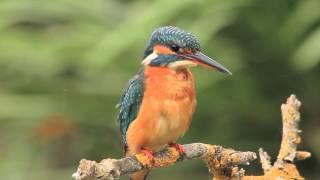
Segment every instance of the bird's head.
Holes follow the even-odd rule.
[[[181,69],[186,68],[193,67],[199,64],[200,65],[208,67],[213,68],[221,72],[231,75],[232,73],[226,68],[219,63],[202,53],[199,41],[195,36],[188,32],[182,30],[176,27],[169,26],[165,26],[156,29],[152,34],[146,49],[144,53],[144,59],[141,63],[145,65],[152,66],[167,67],[173,69]]]

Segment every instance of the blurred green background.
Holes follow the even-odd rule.
[[[199,142],[217,144],[242,150],[257,151],[261,146],[275,158],[279,147],[281,136],[281,125],[280,106],[291,93],[295,93],[303,103],[301,124],[303,140],[300,149],[312,151],[312,158],[297,163],[301,173],[309,179],[320,179],[320,170],[320,17],[320,0],[235,0],[231,1],[217,0],[158,0],[154,1],[140,0],[41,0],[0,0],[0,173],[3,180],[70,179],[81,158],[97,160],[108,157],[119,158],[122,154],[116,120],[117,110],[115,106],[127,82],[139,69],[144,49],[151,32],[157,27],[165,25],[173,25],[192,32],[201,40],[204,51],[230,69],[234,75],[230,77],[201,68],[194,69],[197,90],[198,106],[190,129],[179,143]],[[199,159],[156,170],[151,173],[151,179],[208,179],[208,171]],[[258,160],[245,170],[250,174],[262,174]]]

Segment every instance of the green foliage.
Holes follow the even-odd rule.
[[[2,179],[69,179],[80,158],[98,159],[121,156],[120,139],[116,123],[117,111],[114,107],[118,101],[126,82],[138,71],[144,49],[151,32],[158,26],[173,25],[192,32],[198,36],[206,53],[230,69],[234,75],[230,77],[203,69],[194,69],[197,82],[198,107],[190,130],[180,142],[201,142],[219,144],[243,150],[257,151],[260,146],[276,155],[280,141],[281,127],[279,106],[289,94],[294,93],[302,100],[302,122],[304,149],[312,150],[313,158],[298,164],[304,175],[312,179],[320,175],[315,170],[320,168],[320,125],[319,120],[320,62],[320,21],[319,0],[285,0],[281,1],[241,0],[234,1],[212,0],[157,0],[153,1],[139,0],[102,0],[86,1],[74,0],[38,1],[0,0],[0,170]],[[175,179],[206,179],[207,173],[202,164],[197,162],[190,162],[170,168],[158,170],[151,175],[153,179],[168,178],[168,174],[175,174]]]

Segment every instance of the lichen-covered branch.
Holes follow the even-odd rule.
[[[298,127],[300,120],[300,114],[299,109],[301,105],[301,102],[293,95],[291,95],[288,99],[286,104],[282,104],[281,106],[282,118],[283,125],[282,138],[281,147],[277,158],[276,165],[281,167],[282,165],[285,161],[290,162],[292,163],[295,157],[296,157],[296,153],[297,145],[301,142],[301,138],[299,134],[301,132],[298,128]]]
[[[227,149],[220,146],[204,144],[200,143],[189,144],[183,145],[185,149],[185,155],[181,156],[178,151],[174,148],[169,147],[159,152],[155,153],[154,157],[154,161],[150,162],[147,157],[143,153],[128,157],[117,160],[118,159],[105,159],[98,163],[94,161],[86,160],[85,159],[81,160],[77,172],[73,174],[73,178],[77,180],[89,180],[116,179],[123,175],[137,171],[142,169],[149,168],[149,169],[171,165],[177,162],[188,159],[204,158],[209,160],[210,166],[223,167],[227,167],[231,165],[249,164],[249,161],[256,159],[256,154],[252,152],[244,152],[236,151],[232,149]]]
[[[303,160],[311,156],[310,152],[302,151],[297,151],[297,145],[301,142],[301,138],[298,134],[301,132],[298,128],[300,120],[300,114],[299,109],[302,103],[297,99],[295,95],[291,95],[287,100],[286,104],[282,104],[281,106],[283,129],[281,145],[277,159],[272,167],[270,163],[270,158],[266,153],[261,151],[260,155],[262,167],[265,174],[261,176],[246,176],[242,179],[258,180],[259,179],[294,179],[299,180],[304,179],[300,174],[295,164],[294,165],[294,160]]]
[[[263,150],[261,147],[259,150],[259,156],[261,165],[264,172],[265,173],[266,173],[271,170],[272,167],[271,162],[271,158],[268,154],[267,152],[263,151]]]
[[[249,162],[256,159],[256,154],[252,152],[242,152],[224,148],[220,146],[197,143],[183,145],[186,153],[182,156],[175,148],[169,147],[159,152],[155,153],[154,157],[154,161],[149,161],[145,154],[140,154],[120,159],[105,159],[98,163],[94,161],[86,160],[85,159],[81,160],[77,172],[72,175],[75,180],[93,180],[118,179],[120,176],[148,168],[149,169],[161,167],[176,164],[174,163],[188,159],[195,159],[200,158],[204,160],[208,167],[209,171],[213,176],[213,180],[227,180],[232,179],[255,180],[284,179],[304,179],[300,174],[295,165],[293,160],[304,160],[312,155],[306,151],[297,151],[297,145],[301,142],[300,131],[298,127],[300,120],[300,114],[299,110],[301,103],[293,94],[287,100],[287,102],[281,106],[283,125],[283,132],[281,146],[277,159],[272,167],[270,156],[261,149],[259,151],[260,161],[265,174],[258,176],[245,176],[245,172],[243,169],[239,169],[237,165],[249,165]]]

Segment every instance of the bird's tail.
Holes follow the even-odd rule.
[[[140,171],[130,174],[130,180],[146,180],[149,173],[149,170],[143,170],[141,171]]]

